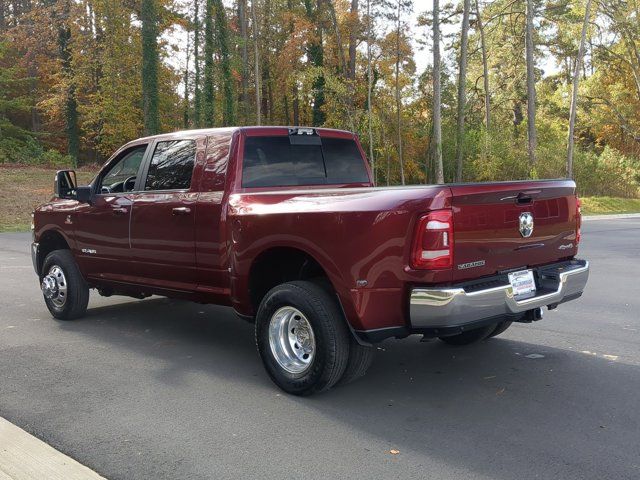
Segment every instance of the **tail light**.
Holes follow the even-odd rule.
[[[453,219],[451,210],[436,210],[420,217],[418,221],[413,243],[411,258],[412,267],[418,269],[442,269],[451,268],[453,264]]]
[[[581,201],[578,196],[577,198],[576,196],[576,206],[577,210],[576,217],[576,245],[580,244],[581,236]]]

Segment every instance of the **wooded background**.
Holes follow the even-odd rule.
[[[377,185],[574,176],[582,194],[638,197],[640,178],[640,4],[632,0],[462,0],[458,2],[383,0],[0,0],[0,164],[83,165],[101,163],[120,145],[139,136],[187,128],[251,124],[327,126],[357,131],[374,168]]]

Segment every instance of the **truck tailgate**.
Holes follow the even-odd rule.
[[[451,185],[455,243],[453,281],[462,281],[503,271],[546,264],[571,257],[577,253],[576,236],[577,209],[574,182],[569,180],[537,181],[458,185]],[[533,231],[528,237],[520,231],[520,216],[528,213],[533,217]]]

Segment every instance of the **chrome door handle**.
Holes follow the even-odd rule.
[[[191,213],[191,209],[188,207],[177,207],[172,209],[172,214],[175,215],[186,215]]]
[[[128,210],[127,208],[121,207],[116,207],[112,209],[112,212],[116,215],[123,215],[127,214]]]

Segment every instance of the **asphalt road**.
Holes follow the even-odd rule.
[[[228,309],[157,298],[140,301],[124,298],[104,299],[93,293],[87,318],[72,322],[52,321],[45,307],[29,260],[29,234],[0,234],[0,415],[111,479],[346,478],[640,479],[640,218],[585,222],[581,255],[592,262],[591,278],[584,297],[547,314],[543,321],[530,325],[515,325],[500,337],[473,347],[454,348],[435,341],[423,344],[418,337],[384,342],[368,375],[356,383],[310,398],[287,397],[268,381],[254,346],[252,326],[236,318]]]

